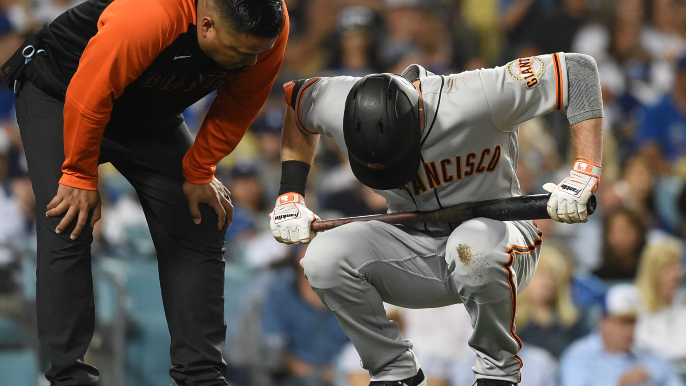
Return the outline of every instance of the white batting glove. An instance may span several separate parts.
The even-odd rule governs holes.
[[[552,193],[547,205],[547,211],[550,217],[556,221],[567,223],[585,223],[588,219],[587,203],[593,193],[597,191],[602,168],[599,166],[582,159],[577,159],[572,170],[567,178],[558,185],[547,183],[542,187]]]
[[[320,218],[305,206],[304,197],[297,193],[287,193],[278,197],[273,212],[269,214],[270,218],[270,228],[275,239],[280,242],[287,244],[308,244],[314,236],[311,231],[311,226],[312,222]]]

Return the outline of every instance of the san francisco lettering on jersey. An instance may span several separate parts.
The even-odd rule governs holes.
[[[418,196],[428,191],[448,183],[452,183],[473,175],[488,172],[493,172],[498,166],[501,156],[501,146],[497,145],[494,149],[488,148],[483,149],[479,154],[474,152],[469,153],[466,157],[459,155],[454,158],[447,158],[437,161],[425,162],[412,183],[414,195]],[[424,178],[422,175],[422,170],[424,173]]]

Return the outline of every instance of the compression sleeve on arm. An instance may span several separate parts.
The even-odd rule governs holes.
[[[595,60],[590,56],[584,54],[574,53],[565,53],[565,58],[569,83],[569,100],[567,110],[567,117],[571,125],[590,119],[603,117],[603,105],[601,91],[597,66]]]

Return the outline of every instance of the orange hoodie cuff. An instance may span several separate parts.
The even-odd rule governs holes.
[[[193,171],[184,165],[183,171],[183,175],[186,180],[194,184],[206,184],[212,182],[216,168],[216,167],[212,166],[209,170],[203,173],[198,173],[197,171]]]
[[[78,177],[73,175],[67,174],[63,174],[59,181],[59,184],[79,189],[86,190],[92,190],[90,191],[98,190],[98,177]]]

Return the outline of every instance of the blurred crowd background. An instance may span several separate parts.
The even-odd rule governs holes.
[[[281,84],[299,78],[401,71],[414,62],[439,75],[507,64],[515,58],[560,51],[592,54],[599,66],[605,108],[603,174],[598,192],[599,210],[585,225],[566,225],[547,220],[537,221],[545,237],[538,272],[518,301],[517,332],[524,342],[522,385],[680,385],[686,372],[686,307],[683,241],[686,227],[686,0],[286,0],[291,20],[291,33],[283,66],[270,98],[237,149],[218,166],[218,177],[231,191],[236,214],[227,234],[226,302],[228,379],[236,386],[365,386],[370,381],[340,326],[311,290],[297,263],[306,247],[279,245],[270,234],[267,217],[278,194],[280,130],[285,107]],[[154,249],[135,191],[110,164],[99,168],[103,215],[94,232],[93,269],[96,285],[97,331],[85,359],[101,368],[101,386],[168,386],[169,340],[161,302]],[[47,361],[38,348],[35,321],[35,205],[15,116],[13,94],[0,82],[0,255],[0,385],[26,386],[43,385]],[[471,386],[473,353],[467,346],[472,324],[463,306],[457,305],[440,309],[406,310],[388,306],[389,316],[397,321],[414,346],[431,386]],[[330,138],[322,138],[306,195],[307,205],[323,218],[385,213],[385,200],[356,181],[342,155]],[[570,131],[563,111],[523,123],[520,128],[520,160],[518,172],[523,194],[543,193],[542,184],[564,180],[572,164]],[[60,0],[0,0],[0,63],[8,58],[27,35],[80,1]],[[197,132],[212,95],[185,111],[188,127]]]

